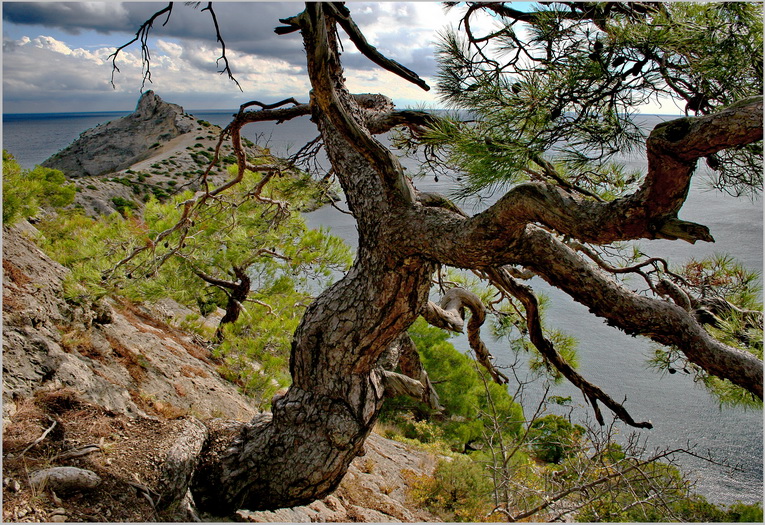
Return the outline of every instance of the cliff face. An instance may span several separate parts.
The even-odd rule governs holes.
[[[93,176],[122,170],[152,155],[155,148],[182,134],[188,133],[194,129],[196,123],[193,117],[185,114],[181,106],[165,102],[152,91],[146,91],[139,100],[135,112],[129,115],[85,131],[69,146],[43,162],[43,166],[61,170],[70,177]]]

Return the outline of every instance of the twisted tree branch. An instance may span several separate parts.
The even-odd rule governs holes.
[[[508,272],[502,269],[493,268],[486,271],[486,275],[495,287],[506,292],[520,300],[526,311],[526,321],[531,341],[548,362],[554,366],[563,376],[580,389],[592,406],[599,424],[605,424],[602,414],[598,406],[598,400],[604,404],[626,423],[636,428],[652,428],[652,424],[648,422],[636,422],[621,404],[615,401],[598,387],[584,379],[557,351],[552,343],[544,336],[537,298],[530,287],[513,279]]]
[[[480,337],[480,329],[485,321],[486,311],[482,301],[477,295],[463,288],[455,287],[449,289],[438,304],[429,301],[422,309],[421,314],[429,323],[440,328],[461,333],[464,329],[465,309],[470,309],[471,315],[467,329],[468,340],[471,348],[475,353],[478,361],[490,374],[495,382],[499,384],[504,384],[508,382],[507,376],[497,370],[492,361],[492,356]]]

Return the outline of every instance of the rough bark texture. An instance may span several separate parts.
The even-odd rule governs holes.
[[[253,510],[305,504],[332,491],[341,480],[351,460],[358,455],[374,423],[384,397],[383,373],[375,366],[380,355],[414,321],[427,297],[435,264],[419,257],[404,255],[391,249],[398,234],[386,220],[407,198],[400,195],[403,173],[397,161],[358,124],[364,120],[363,111],[342,86],[332,23],[321,15],[322,4],[311,4],[299,20],[304,32],[310,72],[314,87],[312,101],[313,117],[319,126],[328,153],[359,226],[359,247],[356,262],[344,278],[320,295],[307,310],[294,338],[290,364],[293,383],[287,393],[273,402],[273,414],[260,416],[240,430],[225,429],[222,434],[236,436],[232,440],[213,437],[191,488],[199,508],[224,515],[242,507]],[[358,149],[349,146],[349,133],[354,135]]]
[[[337,47],[335,22],[354,32],[341,5],[310,3],[304,13],[285,21],[284,33],[299,29],[303,35],[313,89],[310,104],[280,111],[303,114],[309,107],[359,228],[358,259],[344,278],[321,294],[307,310],[294,337],[290,365],[294,385],[273,403],[273,414],[261,414],[244,426],[219,422],[212,426],[202,462],[196,471],[190,488],[200,509],[226,515],[240,508],[255,510],[303,504],[329,493],[337,486],[371,430],[385,394],[386,374],[377,362],[389,345],[400,344],[400,336],[426,307],[432,273],[438,263],[490,272],[507,265],[517,265],[536,273],[624,331],[680,347],[693,362],[762,396],[762,362],[750,355],[718,343],[705,332],[690,312],[667,300],[643,297],[628,291],[557,239],[553,231],[580,241],[599,244],[642,238],[679,238],[691,242],[712,239],[705,227],[678,220],[677,214],[686,197],[697,158],[725,148],[758,140],[762,135],[762,100],[755,100],[707,117],[674,121],[655,129],[648,141],[649,171],[642,187],[635,194],[609,203],[588,200],[559,187],[540,183],[519,185],[486,211],[470,218],[450,206],[420,202],[396,158],[373,138],[372,133],[407,117],[393,114],[391,101],[381,96],[352,97],[345,88]],[[530,318],[536,317],[534,302],[518,287]],[[464,297],[457,305],[441,304],[442,312],[471,306]],[[586,395],[603,402],[605,397],[591,388]],[[378,63],[387,64],[373,50],[365,49]],[[412,117],[413,125],[424,125],[421,114]],[[482,312],[474,308],[472,319],[477,323]],[[390,68],[406,78],[412,73]],[[534,342],[545,347],[544,337]]]

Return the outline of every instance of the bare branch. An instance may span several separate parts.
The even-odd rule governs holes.
[[[57,424],[57,421],[47,416],[52,423],[43,433],[28,446],[17,456],[19,458],[23,456],[32,448],[44,440],[50,432],[54,429]]]
[[[150,53],[148,45],[148,39],[155,20],[167,12],[167,17],[162,25],[166,25],[169,20],[173,7],[173,2],[170,2],[167,6],[154,14],[140,26],[133,39],[119,47],[111,54],[106,58],[112,60],[112,71],[110,83],[115,90],[114,75],[121,71],[115,63],[121,51],[137,41],[140,41],[144,74],[141,87],[142,92],[146,82],[151,82],[150,59]]]
[[[396,62],[383,56],[375,47],[368,43],[361,31],[352,19],[350,15],[350,11],[341,3],[327,3],[327,9],[348,35],[359,51],[373,62],[383,68],[418,86],[427,92],[430,88],[416,73]]]
[[[224,63],[224,68],[220,71],[220,75],[226,73],[229,79],[234,82],[241,91],[243,91],[241,86],[232,73],[226,53],[226,46],[221,34],[216,14],[212,6],[212,2],[208,2],[207,6],[200,11],[209,11],[211,17],[215,28],[217,42],[219,42],[221,46],[221,56],[216,61],[216,66],[222,60]]]

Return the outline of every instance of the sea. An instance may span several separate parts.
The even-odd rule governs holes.
[[[685,374],[661,374],[647,368],[647,360],[655,346],[647,339],[631,337],[607,325],[565,294],[535,278],[530,283],[537,292],[550,298],[545,317],[546,325],[577,338],[580,373],[623,404],[637,421],[652,421],[653,429],[640,431],[640,438],[646,440],[647,451],[682,448],[690,449],[698,456],[711,456],[713,463],[682,453],[675,460],[686,475],[696,483],[694,490],[717,504],[762,502],[763,498],[763,416],[760,410],[720,407],[717,401]],[[692,245],[681,241],[641,241],[638,246],[648,255],[664,257],[677,264],[719,253],[730,253],[748,268],[761,274],[763,266],[763,205],[760,198],[735,198],[710,188],[704,170],[700,168],[694,177],[694,184],[679,218],[706,224],[717,242]],[[129,112],[3,114],[2,147],[12,153],[23,167],[32,168],[76,139],[80,133],[99,124],[124,116]],[[244,136],[280,155],[291,153],[318,135],[315,126],[305,117],[282,123],[254,123],[243,129]],[[353,218],[330,205],[305,216],[311,227],[326,226],[353,246],[358,242]],[[449,193],[454,189],[455,179],[426,174],[414,182],[422,190]],[[580,393],[566,383],[552,387],[551,395],[568,396],[580,407],[576,413],[580,419],[592,415]],[[488,347],[501,367],[516,361],[506,343],[486,337]],[[228,123],[235,111],[186,110],[198,118],[223,127]],[[460,203],[467,212],[479,212],[498,198],[499,192]],[[646,171],[645,155],[636,152],[619,160],[629,168]],[[645,131],[670,117],[655,115],[636,116]],[[417,160],[403,159],[402,163],[412,174],[420,172]],[[468,350],[466,337],[460,336],[452,340],[463,352]],[[625,439],[634,429],[616,424],[620,439]],[[389,137],[381,137],[383,143],[389,143]]]

